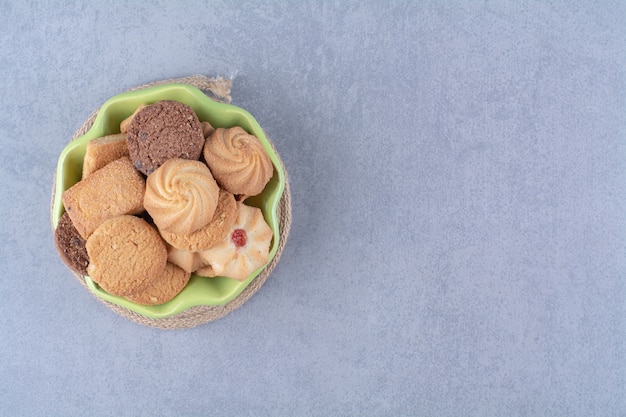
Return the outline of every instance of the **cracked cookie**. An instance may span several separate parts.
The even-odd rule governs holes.
[[[167,261],[167,249],[165,243],[156,229],[139,217],[128,215],[122,215],[107,220],[100,225],[86,241],[86,247],[90,262],[87,271],[90,277],[101,287],[106,291],[114,295],[125,296],[141,292],[162,275]]]

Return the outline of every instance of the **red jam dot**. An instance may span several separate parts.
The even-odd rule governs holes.
[[[245,230],[241,229],[237,229],[233,231],[231,235],[231,239],[234,245],[238,248],[240,248],[246,245],[247,241],[247,235]]]

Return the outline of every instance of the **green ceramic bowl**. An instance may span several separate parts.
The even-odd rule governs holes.
[[[280,161],[257,121],[245,110],[235,106],[214,101],[207,97],[202,91],[185,84],[169,84],[141,90],[124,93],[111,98],[103,104],[91,128],[87,133],[68,144],[62,152],[58,161],[52,213],[52,221],[55,228],[64,211],[61,198],[63,192],[81,179],[82,167],[86,145],[92,139],[119,132],[120,122],[133,113],[140,104],[149,104],[166,99],[179,101],[193,108],[201,121],[207,121],[215,127],[229,128],[235,126],[241,126],[249,133],[255,135],[262,143],[274,166],[274,175],[261,194],[247,199],[246,204],[260,208],[274,235],[270,249],[268,263],[276,255],[279,237],[279,220],[277,216],[277,208],[283,193],[285,184],[285,174]],[[188,284],[181,293],[168,302],[157,306],[144,306],[107,293],[88,277],[85,277],[88,287],[96,296],[150,318],[164,318],[172,316],[192,307],[202,305],[224,305],[239,295],[262,270],[262,267],[252,273],[244,283],[224,277],[209,278],[192,275]]]

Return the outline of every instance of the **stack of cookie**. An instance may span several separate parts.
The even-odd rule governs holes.
[[[134,114],[120,123],[120,133],[92,140],[87,145],[81,180],[63,193],[62,200],[65,210],[55,231],[55,241],[60,255],[69,268],[82,275],[88,275],[105,291],[140,304],[153,305],[165,303],[181,292],[193,274],[206,277],[224,276],[243,282],[255,270],[267,263],[273,233],[264,219],[260,209],[244,204],[245,198],[261,193],[273,175],[273,166],[259,140],[239,127],[214,129],[208,122],[199,120],[192,108],[177,101],[166,100],[138,107]]]

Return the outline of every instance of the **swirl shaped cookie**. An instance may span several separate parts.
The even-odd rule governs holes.
[[[149,213],[159,230],[179,234],[190,234],[206,226],[213,218],[219,199],[219,187],[207,166],[201,162],[187,159],[174,158],[167,161],[147,177],[146,188],[143,201],[144,207]]]
[[[229,129],[217,128],[206,141],[203,152],[204,157],[217,182],[222,188],[235,195],[253,196],[261,193],[273,174],[273,166],[259,139],[247,133],[243,128],[237,126]]]

